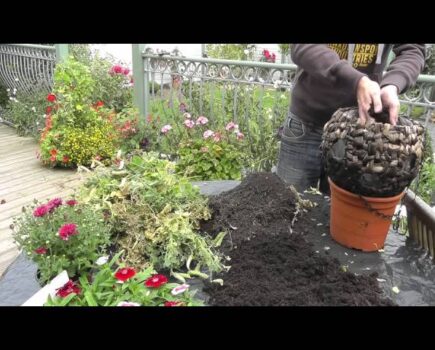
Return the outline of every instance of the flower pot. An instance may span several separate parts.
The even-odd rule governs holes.
[[[331,193],[330,226],[330,230],[332,238],[339,243],[347,247],[369,252],[378,250],[383,248],[391,223],[391,217],[394,213],[397,205],[400,201],[404,193],[391,197],[384,198],[370,197],[361,197],[345,190],[339,187],[329,178]]]

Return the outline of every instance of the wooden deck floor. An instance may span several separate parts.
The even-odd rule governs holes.
[[[31,138],[18,137],[13,128],[0,123],[0,202],[4,200],[5,204],[0,204],[0,278],[6,269],[18,255],[19,251],[12,238],[12,231],[10,227],[13,217],[20,214],[23,206],[30,204],[35,198],[42,201],[55,197],[61,197],[72,193],[82,179],[77,171],[71,170],[52,169],[44,167],[36,157],[37,143]]]

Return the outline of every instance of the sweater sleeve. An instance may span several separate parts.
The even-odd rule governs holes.
[[[353,68],[347,60],[340,59],[337,53],[325,44],[292,44],[291,49],[291,55],[293,62],[305,71],[312,75],[329,81],[331,85],[338,84],[349,90],[354,92],[356,95],[357,86],[359,81],[365,74]]]
[[[387,72],[384,76],[381,82],[381,87],[388,85],[394,85],[398,88],[399,94],[404,92],[413,85],[414,85],[425,64],[425,44],[395,44],[393,47],[393,51],[396,56],[392,61],[387,69]]]

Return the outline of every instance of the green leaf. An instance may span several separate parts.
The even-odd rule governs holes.
[[[223,240],[227,233],[226,231],[223,231],[221,232],[217,235],[213,241],[213,245],[216,247],[220,247],[220,244],[221,246]]]
[[[98,306],[98,304],[94,298],[91,292],[90,291],[86,291],[84,294],[85,298],[87,302],[88,306]]]
[[[75,293],[72,293],[70,294],[66,297],[62,299],[61,300],[61,301],[59,305],[60,306],[66,306],[71,300],[77,296]]]

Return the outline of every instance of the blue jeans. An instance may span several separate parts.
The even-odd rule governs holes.
[[[321,155],[320,146],[322,140],[323,128],[305,123],[304,123],[291,113],[287,118],[281,136],[281,142],[277,170],[277,174],[285,183],[294,185],[299,192],[302,192],[310,187],[319,188],[319,190],[325,194],[329,194],[329,186],[323,164]]]

